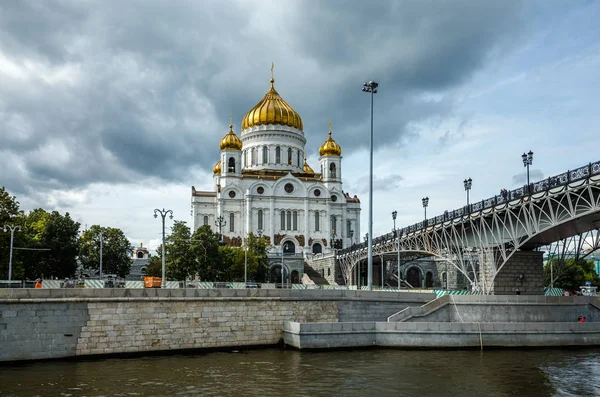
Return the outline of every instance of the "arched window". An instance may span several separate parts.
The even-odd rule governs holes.
[[[251,166],[254,166],[256,164],[255,161],[255,148],[251,148],[250,151],[250,162]]]
[[[286,230],[291,230],[292,226],[292,213],[291,211],[287,211],[287,226]]]
[[[142,259],[144,257],[144,253],[140,251],[138,251],[137,256],[138,259]]]
[[[331,163],[329,168],[330,170],[329,174],[330,178],[336,179],[336,167],[335,163]]]
[[[320,224],[319,211],[315,211],[315,231],[320,231]]]
[[[267,164],[268,162],[268,148],[267,146],[263,146],[262,151],[262,162],[263,164]]]
[[[243,167],[246,167],[247,166],[246,157],[246,151],[243,151],[242,154],[242,161]]]
[[[292,163],[292,148],[288,148],[288,164],[291,165]]]
[[[235,173],[235,159],[232,157],[230,157],[228,161],[228,172]]]
[[[230,213],[229,225],[230,227],[230,232],[234,232],[235,230],[235,217],[234,213]]]
[[[258,210],[258,228],[259,230],[263,230],[263,212],[262,210]]]
[[[351,220],[347,220],[346,227],[346,234],[347,238],[351,238]]]
[[[302,167],[303,163],[303,153],[300,149],[298,152],[298,157],[297,155],[298,161],[297,165],[300,167]]]
[[[294,211],[293,214],[293,223],[292,221],[293,228],[292,226],[293,231],[297,231],[298,229],[298,215],[297,211]]]
[[[259,148],[257,147],[255,148],[253,148],[253,165],[257,165],[259,164],[258,160]]]
[[[285,211],[282,210],[281,213],[281,229],[282,231],[285,230]]]
[[[208,220],[209,220],[208,216],[204,216],[203,219],[203,225],[208,225]]]
[[[275,151],[276,153],[275,158],[276,156],[275,162],[276,164],[280,164],[281,162],[281,150],[280,146],[277,146]]]

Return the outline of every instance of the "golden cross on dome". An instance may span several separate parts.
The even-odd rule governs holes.
[[[328,125],[329,135],[331,135],[331,129],[332,121],[329,121]]]
[[[232,114],[230,111],[230,125],[232,125]]]
[[[272,75],[271,78],[274,79],[274,62],[272,62],[271,71]]]

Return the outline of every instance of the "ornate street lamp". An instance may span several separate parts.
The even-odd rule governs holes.
[[[367,268],[368,276],[368,290],[372,290],[373,278],[373,260],[372,249],[373,205],[373,102],[374,94],[377,94],[378,82],[371,81],[363,83],[362,91],[371,94],[371,114],[370,137],[370,150],[369,183],[369,210],[368,233],[368,270]]]
[[[469,176],[469,178],[464,180],[464,187],[466,192],[467,200],[467,208],[469,205],[469,193],[471,189],[472,185],[472,180]]]
[[[527,154],[525,153],[522,154],[522,160],[524,165],[527,169],[527,193],[529,193],[530,187],[530,176],[529,169],[532,164],[533,156],[533,152],[530,150]]]
[[[162,279],[161,288],[166,288],[165,275],[165,220],[166,216],[170,213],[170,219],[173,219],[173,210],[166,210],[163,208],[162,210],[156,209],[154,211],[154,217],[157,218],[160,213],[162,220]]]
[[[220,245],[224,245],[223,237],[222,232],[222,226],[223,228],[226,224],[227,223],[222,215],[220,215],[215,221],[215,226],[217,226],[219,230],[220,238],[219,246]]]
[[[17,225],[4,225],[3,227],[3,231],[6,232],[10,231],[10,240],[9,261],[8,280],[10,288],[10,286],[12,274],[12,253],[13,249],[14,233],[15,231],[20,232],[22,231],[21,227]]]
[[[424,197],[423,199],[422,197],[422,204],[424,209],[424,213],[425,221],[427,220],[427,209],[429,201],[429,199],[428,197]]]

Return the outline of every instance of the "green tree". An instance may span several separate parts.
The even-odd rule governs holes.
[[[206,225],[199,228],[193,233],[190,248],[194,256],[196,264],[196,272],[201,280],[212,281],[217,280],[216,276],[222,274],[222,263],[219,248],[219,243],[220,237],[218,233],[213,233],[209,225]]]
[[[545,285],[551,285],[550,278],[551,272],[554,277],[553,286],[567,290],[578,290],[580,286],[584,286],[587,280],[596,286],[600,286],[600,278],[595,271],[593,261],[584,259],[575,260],[574,258],[566,259],[564,262],[559,260],[559,258],[553,258],[544,266],[545,280]]]
[[[43,249],[43,251],[28,251],[24,260],[23,277],[30,279],[40,277],[56,277],[61,278],[74,276],[77,268],[77,256],[79,252],[79,240],[78,236],[80,224],[72,219],[67,211],[63,216],[58,211],[48,212],[42,209],[35,209],[28,214],[25,220],[25,231],[28,248]]]
[[[100,234],[102,234],[102,252],[103,274],[115,274],[121,277],[125,277],[130,273],[132,261],[131,254],[133,248],[121,229],[109,227],[102,227],[98,225],[94,225],[89,229],[84,231],[80,238],[81,246],[79,253],[79,258],[83,266],[89,268],[99,270],[100,258]]]
[[[248,245],[249,253],[252,253],[253,259],[253,265],[249,268],[248,279],[258,282],[265,282],[267,277],[268,267],[268,257],[269,245],[266,239],[260,235],[260,237],[250,233],[247,238],[246,243]]]
[[[195,255],[191,248],[191,232],[185,221],[175,221],[171,229],[171,235],[167,238],[166,253],[166,271],[169,279],[176,280],[180,280],[184,281],[189,278],[192,278],[196,273],[197,268]]]
[[[162,277],[162,261],[161,256],[152,256],[146,266],[145,271],[145,276],[152,277]]]

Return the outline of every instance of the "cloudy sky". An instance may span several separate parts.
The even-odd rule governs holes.
[[[191,1],[23,0],[0,2],[0,183],[19,199],[24,209],[42,208],[70,212],[83,226],[97,224],[122,228],[134,244],[158,245],[161,223],[152,217],[154,208],[172,208],[176,219],[190,221],[191,188],[212,189],[212,167],[218,159],[218,142],[227,132],[231,112],[237,133],[242,118],[268,90],[271,62],[275,63],[276,89],[304,120],[309,165],[318,169],[318,148],[326,138],[328,120],[333,121],[333,135],[343,148],[344,190],[363,199],[362,231],[367,231],[368,197],[369,96],[361,91],[362,81],[375,79],[381,86],[375,98],[375,160],[374,229],[377,235],[392,229],[391,211],[398,210],[399,227],[422,220],[421,197],[430,197],[428,216],[464,205],[463,179],[473,178],[472,200],[479,200],[525,183],[525,171],[519,155],[533,149],[532,180],[548,176],[600,159],[600,92],[600,3],[593,1],[458,1],[341,1],[295,0]]]

